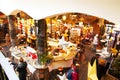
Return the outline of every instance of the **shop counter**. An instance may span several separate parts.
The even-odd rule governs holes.
[[[23,57],[23,54],[22,56],[26,62],[27,62],[28,66],[27,66],[30,72],[31,72],[35,79],[36,80],[42,79],[49,80],[49,71],[47,67],[37,66],[34,64],[37,60],[35,59],[33,59],[29,57],[24,57],[26,56]],[[17,55],[17,56],[13,53],[12,52],[12,56],[16,57],[14,58],[18,60],[20,55],[22,54]]]
[[[55,69],[59,69],[57,68],[62,67],[66,68],[71,67],[71,66],[73,63],[73,59],[68,59],[70,60],[64,60],[54,61],[49,64],[51,65],[48,65],[49,71],[50,72]]]
[[[71,43],[70,42],[66,48],[66,49],[65,53],[60,53],[60,55],[56,56],[53,55],[53,59],[49,64],[47,67],[48,67],[49,71],[51,71],[58,68],[59,67],[71,67],[71,66],[73,63],[73,59],[77,53],[77,49],[75,44]],[[32,74],[33,73],[34,73],[36,69],[44,68],[42,66],[38,65],[36,67],[35,62],[37,62],[37,58],[34,59],[30,56],[28,56],[29,52],[34,53],[32,54],[36,54],[36,51],[32,48],[28,46],[27,47],[21,46],[22,47],[17,48],[19,47],[16,47],[12,49],[11,50],[12,56],[13,56],[17,59],[19,59],[19,57],[23,57],[24,59],[28,64],[28,68]],[[54,43],[59,44],[57,42]],[[52,41],[48,42],[51,43],[51,42]]]
[[[77,49],[75,45],[73,44],[69,44],[66,49],[66,52],[60,53],[56,56],[53,56],[53,60],[50,64],[49,66],[48,64],[49,71],[51,71],[55,69],[58,69],[60,67],[66,67],[64,68],[68,67],[71,67],[72,63],[73,65],[73,60],[74,58],[77,53]]]
[[[32,64],[32,63],[35,61],[29,58],[30,57],[25,57],[25,56],[21,54],[17,55],[14,54],[16,53],[12,53],[12,56],[16,57],[14,58],[18,60],[20,58],[18,57],[23,57],[26,62],[28,63],[27,66],[30,72],[33,73],[35,73],[33,72],[37,69],[33,67]]]
[[[14,47],[16,48],[12,48],[10,49],[11,53],[12,56],[15,57],[15,58],[18,63],[19,58],[21,57],[27,62],[29,71],[32,73],[34,73],[36,69],[39,69],[44,68],[40,65],[35,64],[36,61],[37,63],[37,56],[36,58],[32,58],[32,55],[28,54],[31,53],[37,55],[35,50],[32,48],[28,46],[29,47],[24,48],[24,46],[23,46],[19,48]]]

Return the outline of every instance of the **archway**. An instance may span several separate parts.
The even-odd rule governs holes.
[[[5,35],[9,32],[8,23],[7,17],[4,13],[0,12],[0,35],[1,33],[0,39],[0,43],[6,42],[5,41]]]

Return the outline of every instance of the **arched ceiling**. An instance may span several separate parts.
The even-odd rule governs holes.
[[[36,19],[40,19],[53,15],[62,13],[71,12],[75,12],[87,14],[92,15],[109,20],[109,21],[114,23],[116,24],[120,24],[120,0],[49,0],[51,1],[45,0],[0,0],[0,11],[7,15],[14,14],[15,14],[20,11],[19,10],[23,11],[29,15],[33,18]]]

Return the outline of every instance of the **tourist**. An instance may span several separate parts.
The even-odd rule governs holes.
[[[71,76],[72,74],[72,80],[79,80],[79,75],[77,71],[76,70],[76,66],[73,66],[72,70],[73,69]]]
[[[22,57],[20,57],[19,62],[17,68],[17,70],[19,74],[19,79],[22,80],[26,80],[27,72],[27,64]]]

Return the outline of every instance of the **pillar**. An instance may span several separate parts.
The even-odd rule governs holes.
[[[37,34],[36,33],[37,37],[37,42],[36,42],[38,54],[38,63],[40,63],[40,59],[39,58],[40,54],[46,54],[47,50],[46,52],[47,48],[47,35],[46,30],[47,32],[47,27],[46,20],[44,19],[40,19],[42,20],[38,20],[37,27],[37,32],[36,30]]]
[[[11,46],[14,47],[15,45],[16,32],[15,23],[15,16],[13,15],[9,15],[8,18],[9,28],[9,32],[11,39]]]

